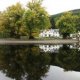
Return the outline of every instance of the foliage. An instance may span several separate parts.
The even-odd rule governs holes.
[[[41,2],[43,1],[38,0],[34,1],[36,0],[32,0],[32,2],[29,2],[27,8],[28,8],[24,15],[24,23],[26,27],[29,37],[30,38],[34,38],[32,37],[33,35],[32,34],[35,29],[39,29],[40,31],[40,29],[49,28],[50,26],[49,16],[48,15],[44,8],[41,6]]]
[[[77,22],[78,16],[77,15],[73,15],[72,12],[67,12],[63,14],[56,22],[57,29],[58,28],[59,28],[61,33],[63,36],[63,38],[65,38],[71,34],[71,33],[75,33],[77,30]]]
[[[3,27],[4,29],[2,30],[10,36],[8,37],[16,38],[20,38],[20,36],[24,34],[24,29],[25,31],[22,21],[22,17],[25,10],[24,11],[24,7],[23,9],[20,3],[15,4],[17,5],[13,5],[7,8],[7,10],[3,12],[2,20],[2,24],[1,24]]]

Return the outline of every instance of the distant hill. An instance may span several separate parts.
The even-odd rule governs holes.
[[[76,15],[80,13],[80,9],[74,9],[76,10],[71,10],[72,13]],[[55,14],[57,15],[51,15],[51,18],[53,16],[54,18],[59,17],[65,12],[61,12],[63,13]]]
[[[51,28],[55,28],[55,21],[62,15],[63,15],[64,12],[54,15],[52,15],[50,16],[50,20],[52,25]],[[79,15],[80,13],[80,9],[74,9],[76,10],[71,10],[71,12],[75,15]]]
[[[75,9],[77,10],[72,10],[73,14],[79,14],[80,13],[80,9]]]

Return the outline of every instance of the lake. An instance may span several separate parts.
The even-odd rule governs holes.
[[[31,45],[27,44],[29,45],[0,45],[0,80],[80,80],[80,45],[76,44],[59,44],[49,45],[45,44],[47,45],[39,44],[29,44]]]

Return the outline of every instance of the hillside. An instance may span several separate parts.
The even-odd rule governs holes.
[[[80,13],[80,9],[74,9],[76,10],[71,10],[72,13],[75,14],[75,15]],[[65,12],[54,15],[52,15],[50,16],[56,18],[61,16],[61,15]]]
[[[54,15],[51,15],[50,17],[50,21],[52,25],[51,28],[55,28],[55,24],[56,20],[65,12]],[[80,9],[74,9],[76,10],[71,10],[71,12],[75,15],[79,15],[80,13]]]

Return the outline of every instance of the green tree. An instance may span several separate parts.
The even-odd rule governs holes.
[[[24,27],[22,21],[22,17],[24,13],[25,9],[23,8],[22,7],[20,3],[15,4],[17,5],[13,5],[7,8],[7,10],[3,12],[3,17],[4,17],[2,21],[3,21],[2,24],[2,25],[4,28],[7,34],[8,32],[9,36],[9,37],[16,38],[20,38],[20,36],[24,34]]]
[[[9,36],[7,34],[3,34],[5,33],[4,22],[5,24],[6,25],[5,21],[6,23],[6,20],[4,16],[4,12],[1,12],[0,15],[0,39],[2,37],[6,37],[6,35]]]
[[[48,14],[45,10],[41,5],[42,1],[40,0],[32,0],[32,1],[28,3],[27,8],[28,8],[26,12],[25,13],[23,19],[24,17],[24,23],[26,27],[28,35],[29,35],[29,39],[31,39],[35,37],[32,35],[35,30],[38,29],[37,31],[41,29],[48,28],[50,27],[50,22]]]
[[[77,22],[78,16],[77,15],[73,15],[72,12],[67,12],[63,14],[56,22],[57,29],[58,28],[59,28],[61,33],[63,36],[63,38],[67,38],[68,35],[69,37],[71,33],[75,33],[77,30]]]

